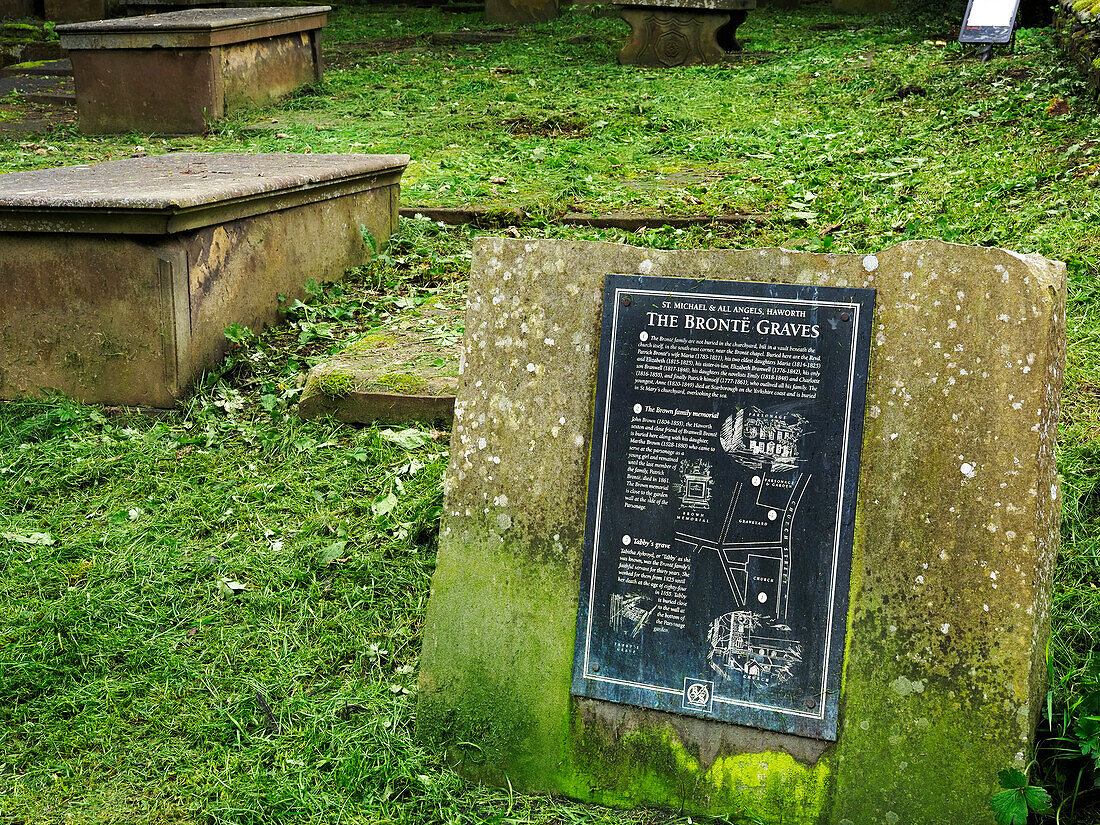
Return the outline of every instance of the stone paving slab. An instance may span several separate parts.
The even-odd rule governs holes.
[[[37,104],[29,101],[20,101],[17,105],[7,104],[0,105],[0,137],[26,137],[43,134],[51,129],[71,124],[75,119],[76,113],[74,107]]]
[[[462,309],[453,303],[433,300],[420,307],[401,313],[381,328],[352,343],[332,359],[317,365],[309,373],[298,409],[301,417],[308,419],[329,415],[347,423],[399,423],[416,422],[447,427],[451,425],[458,378],[459,344],[462,333]]]

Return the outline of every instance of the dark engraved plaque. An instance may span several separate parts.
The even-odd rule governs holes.
[[[588,494],[586,534],[572,691],[576,694],[835,741],[850,571],[853,525],[874,297],[874,290],[609,275],[606,286]]]

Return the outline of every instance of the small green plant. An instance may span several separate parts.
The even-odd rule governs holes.
[[[1013,768],[1000,771],[999,782],[1002,790],[995,793],[990,800],[996,821],[1000,825],[1026,825],[1030,813],[1045,816],[1054,815],[1050,795],[1044,788],[1029,784],[1027,776],[1018,769]]]
[[[1038,781],[1049,791],[1048,798],[1054,807],[1051,813],[1059,823],[1066,821],[1076,822],[1082,810],[1094,816],[1100,793],[1100,687],[1094,677],[1086,676],[1076,685],[1076,695],[1068,700],[1058,698],[1059,688],[1067,687],[1064,680],[1048,693],[1034,764]],[[1090,817],[1079,821],[1096,821]]]
[[[256,336],[250,329],[235,322],[226,327],[224,334],[227,340],[234,344],[243,346],[254,340]]]

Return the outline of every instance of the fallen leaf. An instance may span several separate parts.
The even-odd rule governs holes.
[[[326,566],[331,564],[341,558],[347,545],[347,541],[336,541],[319,551],[317,556],[319,564]]]
[[[372,511],[376,517],[387,514],[395,508],[399,500],[392,492],[372,503]]]
[[[399,445],[404,448],[410,450],[418,448],[424,445],[431,439],[431,435],[415,428],[408,428],[400,430],[384,429],[378,433],[383,439]]]
[[[226,598],[230,598],[238,595],[242,593],[247,589],[247,585],[239,582],[228,579],[224,577],[218,581],[218,590],[220,595]]]
[[[33,533],[23,534],[8,532],[0,533],[0,537],[15,543],[23,544],[47,546],[53,545],[55,541],[49,533],[31,532]]]

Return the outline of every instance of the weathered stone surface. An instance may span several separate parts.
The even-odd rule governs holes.
[[[645,0],[645,2],[628,3],[623,5],[650,8],[660,8],[676,10],[685,9],[716,11],[733,11],[738,10],[745,11],[755,9],[757,5],[757,0]]]
[[[93,21],[61,26],[56,28],[65,49],[203,48],[224,45],[292,33],[324,26],[331,6],[313,6],[250,8],[213,8],[191,9],[145,16]]]
[[[476,244],[438,564],[426,621],[418,718],[419,736],[442,747],[466,774],[612,805],[661,804],[712,815],[752,815],[767,823],[953,823],[992,823],[988,801],[999,770],[1026,761],[1042,695],[1051,570],[1057,543],[1059,500],[1053,453],[1064,353],[1065,266],[1034,256],[927,241],[908,242],[871,256],[822,255],[781,250],[677,252],[602,244],[485,239]],[[608,272],[866,287],[878,290],[859,489],[839,741],[830,744],[569,696],[603,279]]]
[[[408,156],[248,156],[188,154],[0,176],[0,399],[57,391],[86,402],[167,407],[184,394],[203,368],[216,362],[226,350],[225,328],[234,322],[257,330],[277,320],[277,295],[300,295],[307,279],[331,280],[370,256],[363,229],[382,245],[396,224],[400,177]],[[240,165],[240,178],[231,173],[235,159]]]
[[[323,76],[319,34],[327,21],[328,6],[247,9],[193,9],[130,18],[65,25],[57,29],[73,63],[80,129],[94,134],[136,130],[172,133],[202,133],[210,124],[240,106],[268,103]]]
[[[1060,0],[1054,7],[1054,24],[1058,40],[1062,48],[1087,79],[1094,92],[1100,90],[1100,18],[1096,13],[1088,11],[1080,1],[1068,0]]]
[[[746,18],[748,9],[755,8],[755,0],[653,0],[653,2],[637,3],[622,6],[621,16],[631,27],[631,38],[619,53],[618,60],[620,64],[673,67],[686,65],[719,63],[742,49],[736,38],[736,31]]]
[[[559,17],[559,0],[485,0],[485,18],[487,22],[509,24],[525,24],[543,22]]]
[[[457,308],[434,299],[424,305],[400,314],[378,330],[353,343],[332,359],[311,368],[298,407],[299,415],[308,419],[328,414],[344,422],[366,423],[376,422],[389,423],[419,422],[446,427],[451,426],[457,382],[461,318]]]
[[[336,197],[353,192],[397,183],[408,161],[408,155],[188,153],[169,154],[0,175],[0,231],[106,232],[128,234],[157,234],[172,233]]]

